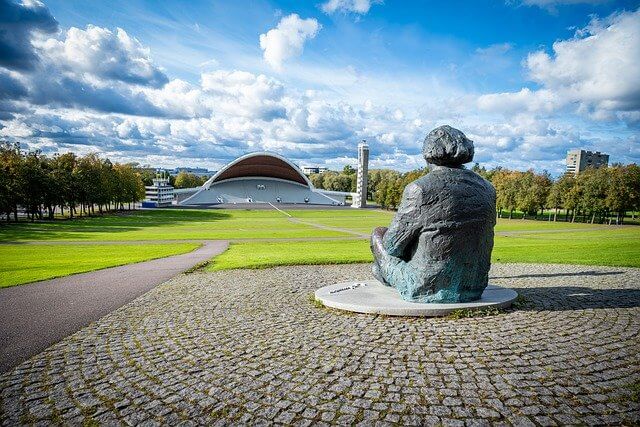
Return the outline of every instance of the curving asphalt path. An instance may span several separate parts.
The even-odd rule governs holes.
[[[199,248],[189,253],[138,263],[48,280],[26,285],[0,289],[0,372],[6,371],[94,321],[129,302],[153,288],[180,273],[223,252],[229,246],[227,241],[207,241]]]

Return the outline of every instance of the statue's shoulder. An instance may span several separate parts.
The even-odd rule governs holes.
[[[406,185],[404,192],[404,197],[414,199],[421,199],[424,194],[428,192],[428,189],[433,185],[429,182],[432,181],[427,175],[423,176]]]

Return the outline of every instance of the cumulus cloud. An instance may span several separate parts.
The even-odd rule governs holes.
[[[58,31],[58,23],[45,6],[37,0],[26,0],[18,4],[11,0],[0,0],[0,65],[9,69],[24,70],[32,69],[38,61],[38,57],[31,44],[32,34],[37,32],[50,34]]]
[[[479,96],[477,105],[481,110],[513,114],[523,111],[549,113],[565,108],[576,107],[576,112],[588,115],[593,119],[602,120],[620,119],[629,122],[633,121],[640,109],[640,68],[637,63],[640,56],[640,10],[632,12],[626,12],[614,14],[603,20],[594,18],[587,27],[576,32],[575,38],[554,42],[551,54],[543,50],[537,51],[528,55],[525,64],[531,80],[539,84],[542,89],[534,90],[524,88],[518,92],[490,94]]]
[[[223,111],[228,114],[258,118],[268,121],[285,116],[286,110],[282,102],[284,94],[284,86],[279,82],[264,75],[255,75],[251,73],[242,71],[229,71],[219,70],[215,72],[201,74],[201,85],[204,91],[215,99],[214,103],[218,111]]]
[[[634,12],[615,14],[604,20],[594,18],[587,28],[579,31],[574,39],[555,42],[553,46],[553,57],[542,50],[529,55],[526,62],[531,78],[545,87],[558,92],[572,101],[576,101],[587,108],[626,111],[640,109],[640,69],[637,62],[640,57],[640,9]]]
[[[65,108],[87,108],[98,111],[112,113],[149,116],[162,116],[167,114],[151,102],[144,93],[125,86],[112,86],[96,85],[64,75],[53,75],[49,77],[45,74],[38,74],[29,81],[29,100],[34,104]]]
[[[168,82],[168,78],[159,67],[152,62],[149,49],[142,46],[138,40],[129,36],[123,29],[119,28],[114,32],[104,28],[90,25],[84,30],[73,27],[67,31],[65,37],[61,40],[51,38],[39,44],[47,60],[52,64],[58,64],[66,71],[77,73],[84,73],[101,80],[110,80],[139,85],[159,87]]]
[[[264,60],[272,67],[278,71],[282,70],[284,61],[302,54],[304,43],[309,39],[313,39],[321,28],[321,26],[315,18],[302,19],[296,14],[291,14],[281,19],[276,28],[271,29],[266,33],[259,36],[260,46],[263,51]]]
[[[320,6],[324,13],[330,14],[338,12],[349,13],[349,12],[363,15],[369,12],[372,4],[378,3],[382,3],[382,0],[328,0]]]
[[[482,95],[478,97],[477,104],[481,110],[491,112],[501,112],[510,115],[517,114],[523,112],[543,112],[550,113],[556,110],[562,102],[555,93],[549,90],[541,90],[533,91],[528,88],[524,88],[517,92],[511,92],[488,94]]]
[[[148,116],[192,116],[195,112],[169,108],[161,102],[154,103],[150,97],[151,89],[161,89],[170,79],[150,60],[150,51],[120,28],[113,32],[104,28],[89,26],[84,30],[72,27],[57,38],[31,37],[29,44],[35,59],[30,60],[28,73],[18,69],[10,72],[0,72],[0,92],[7,100],[24,99],[33,105],[57,108],[87,108],[102,112]],[[32,28],[30,15],[20,17],[27,22],[18,21],[16,34],[26,34],[25,28]],[[11,112],[24,108],[20,103],[4,101],[0,106],[0,111]],[[30,3],[15,10],[35,8],[38,13],[31,13],[36,17],[46,16],[47,9],[39,3],[34,6]],[[13,64],[22,62],[24,58],[19,54],[12,54],[5,62]],[[171,94],[171,86],[165,93]]]
[[[555,114],[565,108],[575,108],[581,120],[624,120],[628,123],[640,123],[640,111],[633,87],[637,57],[637,34],[627,20],[636,14],[626,13],[595,21],[572,39],[555,43],[551,52],[533,52],[524,64],[536,87],[512,92],[478,95],[452,90],[416,97],[416,82],[384,79],[351,69],[350,83],[340,84],[341,92],[330,90],[336,79],[316,80],[312,91],[269,75],[245,71],[220,69],[214,60],[203,65],[199,81],[170,78],[153,62],[150,50],[121,29],[109,29],[92,26],[69,29],[54,36],[31,36],[29,45],[36,56],[29,70],[0,68],[0,137],[49,152],[72,150],[81,153],[95,151],[118,161],[135,161],[156,166],[200,165],[214,169],[249,151],[270,149],[299,162],[340,168],[346,163],[355,163],[356,145],[361,138],[370,141],[373,167],[388,167],[405,170],[425,165],[420,153],[421,141],[430,129],[446,123],[464,130],[476,143],[476,160],[488,166],[504,165],[524,169],[534,166],[558,172],[563,169],[564,150],[576,147],[602,149],[609,135],[585,132],[590,127],[574,124]],[[303,20],[291,14],[261,38],[265,55],[278,65],[301,53],[305,41],[320,30],[316,20]],[[620,135],[612,139],[611,154],[622,160],[639,158],[638,138]],[[506,43],[478,49],[473,57],[491,58],[492,64],[512,48]],[[313,68],[316,74],[347,74],[343,68]],[[572,66],[572,61],[582,61],[581,66]],[[620,69],[609,71],[608,63]],[[407,101],[413,95],[419,102]],[[612,83],[602,79],[618,79]]]

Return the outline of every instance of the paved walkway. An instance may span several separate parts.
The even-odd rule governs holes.
[[[8,288],[0,289],[0,373],[7,370],[94,321],[140,296],[154,287],[180,273],[223,252],[227,247],[227,241],[211,241],[192,252],[180,255],[85,273]]]
[[[534,426],[639,424],[640,407],[629,386],[640,382],[640,269],[556,265],[498,264],[491,269],[492,283],[515,288],[525,299],[518,307],[493,316],[455,319],[399,318],[348,313],[317,307],[308,299],[316,288],[343,280],[370,277],[369,264],[333,266],[305,266],[179,275],[0,376],[0,425],[37,424],[175,425],[187,419],[198,425],[326,425],[330,424],[479,426],[500,425]]]

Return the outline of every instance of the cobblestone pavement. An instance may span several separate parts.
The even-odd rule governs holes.
[[[175,278],[67,338],[0,377],[0,418],[3,425],[30,423],[47,424],[177,424],[186,420],[201,424],[350,424],[505,425],[640,424],[640,406],[637,395],[640,378],[640,269],[502,264],[492,268],[492,282],[516,288],[524,298],[517,308],[493,316],[453,319],[397,318],[346,313],[315,306],[309,297],[317,287],[354,277],[369,278],[368,265],[287,267],[264,270],[186,274]],[[635,398],[628,384],[636,384]]]

